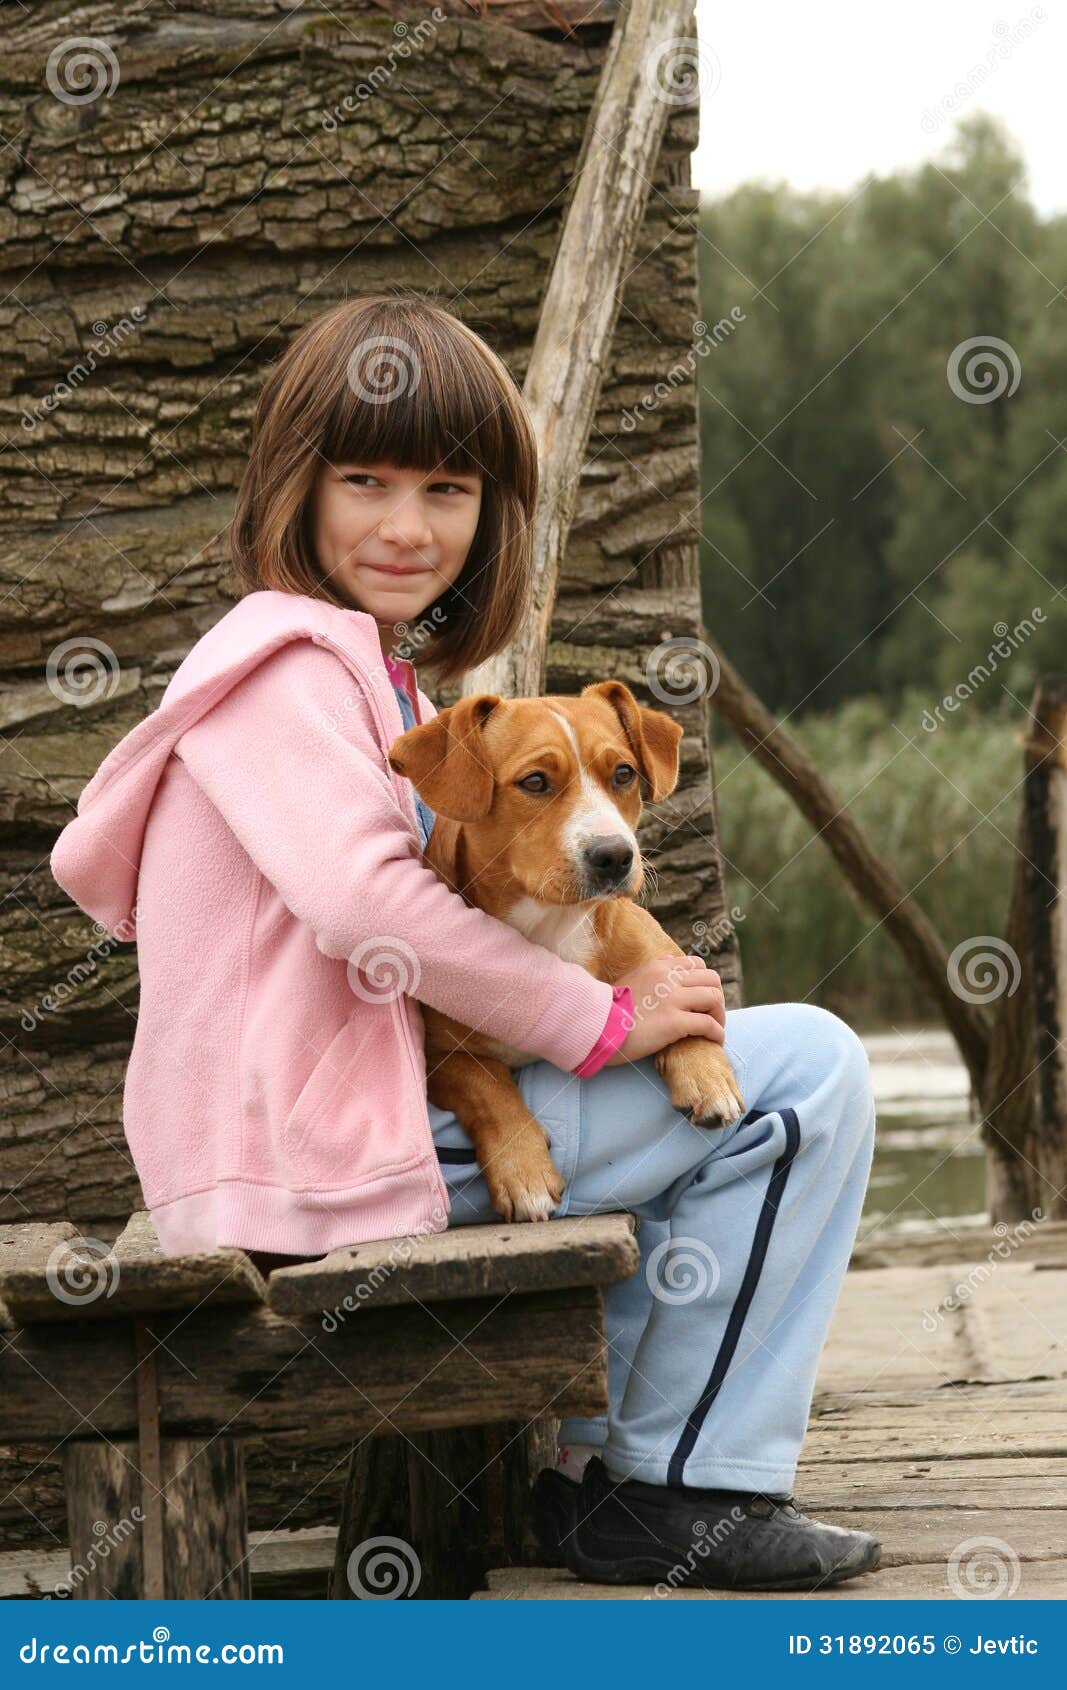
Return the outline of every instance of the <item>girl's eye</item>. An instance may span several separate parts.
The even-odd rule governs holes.
[[[636,777],[636,771],[631,765],[623,764],[618,766],[615,772],[615,783],[619,786],[627,786],[631,785]]]
[[[535,794],[542,794],[548,791],[550,784],[547,777],[543,772],[537,771],[529,775],[516,783],[522,789]],[[531,785],[530,782],[539,782],[541,785]]]
[[[378,479],[368,473],[362,472],[354,472],[343,476],[346,482],[354,484],[375,481]]]
[[[456,483],[448,482],[434,484],[432,491],[442,491],[447,489],[451,489],[457,492],[462,493],[468,490]]]

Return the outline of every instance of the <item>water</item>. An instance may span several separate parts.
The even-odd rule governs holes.
[[[970,1111],[968,1077],[951,1036],[939,1028],[920,1027],[862,1034],[870,1058],[878,1119],[875,1155],[859,1236],[930,1229],[941,1219],[950,1220],[954,1228],[984,1224],[987,1219],[985,1187],[985,1150]]]

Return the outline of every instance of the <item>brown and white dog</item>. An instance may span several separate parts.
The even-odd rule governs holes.
[[[650,957],[685,953],[634,898],[643,890],[644,870],[635,832],[642,806],[639,776],[644,776],[650,803],[666,798],[677,785],[682,728],[667,713],[641,706],[623,683],[613,679],[586,686],[580,694],[506,700],[490,693],[467,697],[396,738],[387,758],[437,815],[423,860],[464,899],[611,984]],[[455,1114],[472,1141],[495,1208],[507,1220],[547,1219],[564,1190],[543,1129],[527,1108],[509,1070],[537,1059],[424,1006],[429,1099]],[[699,1126],[721,1127],[736,1119],[744,1104],[723,1047],[700,1035],[682,1037],[654,1057],[674,1105]]]

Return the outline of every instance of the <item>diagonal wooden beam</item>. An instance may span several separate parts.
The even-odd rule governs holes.
[[[491,692],[507,698],[543,693],[545,658],[562,556],[572,522],[579,483],[603,373],[617,317],[621,290],[645,213],[651,178],[668,117],[691,81],[694,104],[697,91],[693,0],[629,0],[620,10],[589,117],[574,186],[543,304],[523,391],[538,442],[540,490],[533,528],[533,558],[529,606],[518,637],[505,651],[465,674],[462,695]]]

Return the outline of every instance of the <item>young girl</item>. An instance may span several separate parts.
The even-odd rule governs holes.
[[[605,1293],[610,1409],[603,1419],[563,1421],[559,1467],[540,1475],[536,1497],[542,1531],[583,1577],[743,1587],[815,1588],[876,1565],[876,1540],[807,1519],[789,1501],[820,1354],[854,1239],[872,1154],[874,1118],[864,1048],[842,1020],[805,1003],[725,1011],[718,977],[699,960],[655,959],[612,988],[462,900],[420,858],[434,818],[385,755],[403,729],[435,714],[410,658],[449,682],[510,642],[522,612],[537,484],[536,446],[519,394],[500,359],[454,316],[416,298],[346,300],[301,331],[265,379],[232,526],[232,557],[245,595],[193,646],[154,711],[105,758],[51,855],[56,881],[109,931],[136,932],[142,996],[124,1095],[124,1128],[159,1238],[167,1254],[239,1245],[265,1268],[350,1244],[496,1219],[470,1142],[456,1117],[427,1103],[420,1001],[540,1058],[516,1072],[523,1099],[546,1130],[566,1188],[557,1216],[627,1209],[641,1217],[639,1271]],[[689,1032],[725,1040],[748,1110],[731,1128],[709,1133],[673,1110],[652,1054]]]

